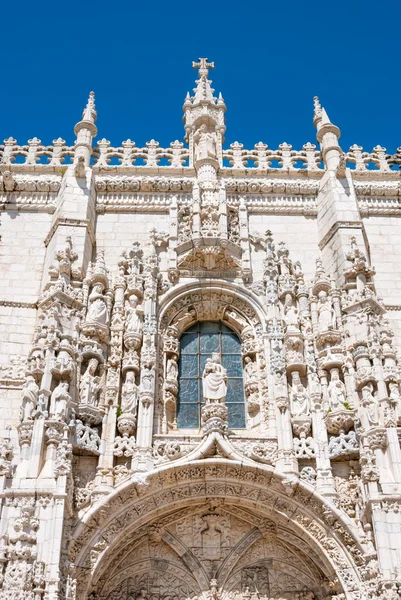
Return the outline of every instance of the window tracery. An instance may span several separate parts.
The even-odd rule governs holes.
[[[201,421],[201,409],[203,402],[202,375],[208,358],[211,358],[213,353],[220,354],[223,367],[227,370],[227,387],[226,404],[228,408],[228,423],[231,428],[245,428],[245,410],[241,342],[236,333],[221,322],[204,321],[196,323],[183,332],[180,341],[180,347],[181,353],[179,362],[178,385],[177,424],[178,428],[188,428],[199,429]]]

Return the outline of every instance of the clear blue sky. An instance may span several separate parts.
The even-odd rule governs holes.
[[[401,57],[400,44],[401,0],[298,0],[274,1],[266,0],[194,2],[180,0],[139,2],[135,0],[96,1],[72,0],[65,2],[24,0],[20,2],[6,2],[2,8],[2,44],[0,112],[0,140],[11,135],[22,144],[35,135],[47,144],[60,135],[70,143],[74,141],[73,127],[80,117],[90,89],[96,92],[99,138],[106,137],[116,146],[129,137],[140,145],[154,137],[162,146],[183,138],[182,105],[187,90],[192,90],[196,73],[191,67],[191,61],[203,55],[216,62],[212,77],[216,92],[222,91],[227,107],[226,146],[237,139],[250,149],[259,140],[273,148],[285,141],[298,148],[307,141],[316,141],[312,120],[312,97],[318,94],[332,121],[342,130],[341,144],[346,151],[354,142],[368,150],[379,143],[392,152],[401,144]]]

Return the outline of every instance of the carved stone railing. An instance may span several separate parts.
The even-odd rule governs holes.
[[[54,167],[61,166],[65,161],[67,157],[71,159],[74,155],[74,146],[67,146],[65,141],[60,138],[53,141],[53,146],[44,146],[38,138],[28,139],[28,144],[22,146],[18,145],[16,140],[11,137],[3,141],[5,145],[0,145],[0,165],[10,165],[14,163],[22,164],[28,166],[34,166],[38,164],[47,164]]]
[[[228,159],[230,167],[235,169],[254,168],[261,170],[276,168],[287,170],[303,169],[313,171],[317,171],[322,168],[321,155],[314,144],[306,143],[301,151],[293,150],[291,145],[286,143],[280,144],[278,150],[272,150],[268,148],[267,144],[260,142],[254,146],[254,150],[244,150],[242,143],[234,142],[228,150],[223,150],[223,161]]]
[[[354,144],[345,155],[346,162],[346,166],[357,172],[374,171],[385,173],[392,171],[401,169],[401,147],[397,149],[396,153],[392,155],[386,153],[386,148],[379,146],[375,146],[371,152],[364,152],[363,147]]]
[[[147,142],[145,147],[136,147],[135,143],[130,140],[123,141],[121,147],[111,147],[109,140],[103,139],[98,142],[98,147],[94,149],[93,156],[97,167],[108,167],[113,159],[117,159],[117,165],[113,161],[113,166],[129,167],[135,165],[139,158],[143,162],[137,166],[158,167],[163,159],[167,160],[167,166],[175,168],[180,168],[183,166],[188,166],[189,150],[184,147],[183,143],[176,140],[170,144],[170,148],[161,148],[158,142],[154,140]]]
[[[257,143],[252,150],[246,150],[241,143],[235,142],[230,145],[229,149],[223,150],[223,168],[238,170],[249,169],[259,171],[278,169],[286,171],[294,171],[303,170],[311,172],[318,172],[324,170],[321,154],[312,143],[303,144],[302,150],[293,150],[292,146],[286,143],[280,144],[278,150],[269,149],[267,145],[261,142]],[[91,161],[93,165],[99,168],[115,167],[120,168],[136,166],[153,168],[157,167],[184,168],[189,166],[189,149],[181,142],[176,140],[167,148],[160,147],[157,141],[151,140],[142,147],[137,147],[133,141],[125,140],[120,147],[112,147],[107,139],[101,139],[94,148]],[[43,145],[38,138],[31,138],[26,145],[18,145],[16,140],[10,136],[0,147],[0,166],[21,165],[33,167],[40,164],[58,168],[73,161],[75,146],[68,146],[61,137],[53,141],[53,145]],[[396,172],[401,169],[401,147],[393,154],[388,154],[385,147],[375,146],[371,152],[365,152],[362,147],[355,144],[344,154],[347,166],[355,172],[378,172],[383,173]]]

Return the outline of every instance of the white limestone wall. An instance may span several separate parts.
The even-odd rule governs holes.
[[[50,214],[43,212],[23,212],[8,210],[1,213],[0,277],[0,299],[18,302],[36,302],[39,291],[46,248],[44,242],[49,231],[52,218]]]
[[[129,249],[133,242],[139,242],[143,248],[149,241],[149,235],[151,230],[155,228],[159,232],[169,232],[169,213],[164,212],[134,213],[106,213],[97,215],[96,228],[96,240],[97,248],[105,250],[105,260],[107,268],[109,269],[113,278],[117,272],[118,262],[120,260],[122,252]],[[162,251],[160,268],[163,271],[167,269],[167,262],[166,253]]]
[[[11,210],[1,213],[0,275],[0,364],[9,364],[11,359],[18,355],[27,356],[31,345],[37,311],[34,307],[28,308],[17,305],[21,303],[27,303],[33,305],[38,299],[46,249],[44,241],[49,230],[51,221],[51,214],[39,212],[20,212]]]
[[[290,257],[293,262],[300,261],[307,281],[314,276],[316,265],[316,260],[319,256],[317,222],[315,217],[308,217],[301,215],[278,215],[254,213],[249,213],[249,230],[250,234],[263,237],[267,229],[271,230],[277,249],[279,242],[284,241],[290,253]],[[263,274],[263,262],[265,254],[262,248],[255,248],[251,243],[251,258],[254,271],[254,280],[258,280],[262,278]]]
[[[363,219],[363,221],[370,247],[371,264],[376,268],[375,283],[378,295],[383,298],[385,305],[401,307],[401,217],[379,216],[371,216]],[[395,333],[397,340],[397,345],[401,350],[401,310],[395,310],[387,312],[387,317],[390,321]]]

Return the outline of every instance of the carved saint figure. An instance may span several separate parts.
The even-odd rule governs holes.
[[[126,331],[130,333],[136,333],[140,334],[142,331],[142,318],[137,308],[138,304],[138,299],[135,294],[131,294],[128,300],[128,303],[126,307],[126,313],[127,317],[126,322]]]
[[[363,408],[362,423],[364,427],[378,426],[380,424],[379,419],[379,406],[373,394],[373,386],[370,382],[362,388],[362,395],[361,404]]]
[[[257,379],[257,367],[256,362],[254,362],[248,355],[244,360],[244,383],[247,383],[256,379]]]
[[[152,392],[153,387],[154,373],[153,369],[150,367],[143,367],[141,377],[141,387],[142,391],[147,392]]]
[[[390,394],[389,397],[392,404],[396,406],[400,406],[401,398],[400,392],[399,390],[399,386],[397,383],[391,382],[389,385],[390,390]]]
[[[62,421],[65,421],[67,417],[67,414],[71,399],[69,392],[68,394],[69,385],[67,381],[61,381],[56,387],[53,392],[51,396],[50,409],[50,416]]]
[[[291,294],[286,294],[285,300],[284,311],[284,319],[287,327],[287,331],[299,331],[299,326],[298,311],[294,305],[293,299]]]
[[[204,123],[195,133],[194,137],[195,147],[195,161],[210,158],[215,159],[217,158],[216,135],[215,133],[208,132],[207,127]]]
[[[97,394],[99,390],[99,384],[100,378],[95,375],[98,365],[98,360],[94,358],[90,359],[86,370],[81,379],[80,386],[80,402],[92,406],[97,406]]]
[[[345,384],[341,380],[339,375],[339,371],[336,367],[331,370],[331,379],[328,388],[328,392],[330,403],[330,408],[334,411],[343,408],[346,401],[346,391]]]
[[[135,375],[133,371],[128,371],[126,377],[125,381],[122,387],[122,392],[121,409],[123,413],[130,413],[135,415],[137,406],[138,398],[138,387],[135,382]]]
[[[22,390],[22,421],[33,419],[34,412],[37,406],[38,402],[39,387],[37,385],[33,376],[28,376]]]
[[[203,394],[205,401],[219,401],[224,402],[227,392],[227,370],[221,365],[221,361],[219,353],[213,353],[211,358],[208,358],[206,362],[202,377],[203,389]]]
[[[169,358],[167,362],[166,371],[166,379],[173,381],[177,381],[178,373],[177,359],[174,355],[173,357]]]
[[[331,301],[326,291],[322,290],[318,293],[319,298],[317,307],[318,313],[318,321],[319,331],[321,332],[333,329],[335,329],[336,323],[334,310],[332,306]]]
[[[96,322],[100,324],[105,325],[107,322],[108,315],[107,314],[107,306],[104,298],[103,293],[104,286],[100,283],[96,283],[93,288],[89,296],[89,306],[86,318],[86,322]]]
[[[306,390],[301,381],[299,372],[295,371],[292,374],[292,384],[290,392],[291,412],[293,416],[309,415],[309,401],[308,394]]]

